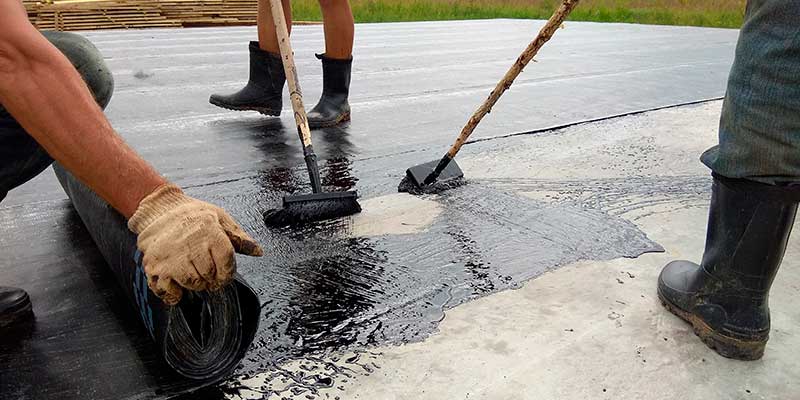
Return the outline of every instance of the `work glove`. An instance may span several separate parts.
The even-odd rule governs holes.
[[[192,291],[217,290],[231,281],[236,268],[235,252],[252,256],[260,256],[264,253],[259,246],[223,209],[185,195],[178,186],[167,184],[160,187],[141,201],[138,208],[128,222],[129,229],[138,235],[137,245],[143,256],[143,265],[150,289],[167,304],[172,305],[179,303],[184,288]]]

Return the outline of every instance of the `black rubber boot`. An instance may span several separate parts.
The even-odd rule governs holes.
[[[316,105],[308,114],[308,121],[311,128],[317,128],[334,126],[342,122],[350,121],[350,106],[348,100],[351,75],[352,58],[345,60],[341,60],[328,58],[323,54],[316,54],[317,58],[322,60],[323,72],[323,91],[320,100]]]
[[[20,289],[0,286],[0,328],[5,328],[15,323],[31,317],[33,315],[31,302],[29,296],[25,291]]]
[[[692,325],[696,334],[710,347],[724,357],[742,360],[755,360],[762,357],[770,330],[768,296],[771,285],[781,263],[797,210],[797,201],[788,197],[788,190],[751,182],[718,177],[714,179],[705,251],[701,265],[686,261],[672,261],[661,271],[658,283],[658,296],[667,309]]]
[[[261,50],[257,42],[251,41],[249,46],[250,58],[250,71],[249,80],[246,86],[236,93],[229,95],[212,94],[209,100],[211,104],[230,110],[243,111],[256,111],[266,115],[279,116],[282,108],[282,93],[286,78],[283,65],[280,56]]]

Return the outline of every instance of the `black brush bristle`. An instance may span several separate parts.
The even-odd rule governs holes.
[[[290,225],[292,221],[290,214],[283,209],[272,209],[264,212],[264,221],[267,226],[278,227]]]
[[[406,192],[413,195],[432,194],[437,194],[450,189],[464,185],[467,183],[466,179],[462,177],[441,181],[434,181],[431,185],[419,186],[413,183],[408,177],[405,177],[400,183],[398,187],[398,192]]]
[[[429,162],[412,167],[406,171],[406,175],[400,183],[398,187],[398,192],[407,192],[411,194],[435,194],[451,188],[463,185],[465,183],[464,174],[457,162],[447,157],[441,160]],[[436,169],[446,161],[444,160],[449,160],[445,167],[431,183],[425,184],[427,180],[434,178],[433,174]]]
[[[283,209],[269,210],[264,215],[266,225],[275,227],[291,225],[297,223],[304,223],[320,221],[344,217],[361,212],[361,207],[357,200],[357,194],[353,192],[312,195],[291,196],[284,199],[284,205]]]

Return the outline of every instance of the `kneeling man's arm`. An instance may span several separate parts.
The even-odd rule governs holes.
[[[48,41],[29,23],[24,7],[19,2],[0,0],[0,102],[33,138],[57,161],[127,218],[129,228],[138,235],[138,245],[143,254],[144,266],[150,288],[169,304],[177,304],[184,290],[214,290],[229,282],[235,271],[234,252],[257,256],[262,254],[262,250],[225,211],[213,205],[188,197],[177,187],[170,184],[132,150],[113,129],[80,76],[65,56]]]

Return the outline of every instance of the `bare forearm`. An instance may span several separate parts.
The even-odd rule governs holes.
[[[94,190],[125,216],[130,217],[136,209],[140,200],[166,181],[156,171],[143,160],[116,134],[78,73],[64,56],[45,39],[36,33],[37,37],[26,37],[25,41],[13,46],[6,44],[0,54],[0,102],[35,140],[56,160]]]

